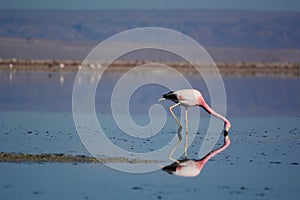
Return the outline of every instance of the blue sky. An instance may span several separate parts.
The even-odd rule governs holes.
[[[8,8],[15,9],[15,8],[20,9],[227,9],[252,10],[282,11],[295,11],[300,12],[300,0],[0,0],[0,8],[4,9]]]

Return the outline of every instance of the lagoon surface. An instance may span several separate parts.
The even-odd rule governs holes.
[[[295,78],[267,77],[225,77],[224,81],[227,98],[227,117],[232,121],[232,128],[229,133],[231,140],[231,145],[224,151],[212,159],[207,163],[199,176],[192,178],[186,178],[170,175],[161,170],[138,174],[121,172],[110,168],[102,164],[80,163],[0,163],[0,199],[180,199],[184,198],[197,199],[298,199],[300,194],[298,184],[300,180],[300,161],[299,157],[300,149],[300,106],[299,79]],[[0,152],[7,152],[40,154],[41,153],[58,153],[91,156],[80,140],[75,127],[72,114],[72,90],[76,73],[68,72],[17,72],[1,71],[0,76]],[[108,131],[107,137],[115,144],[127,150],[138,151],[152,151],[168,143],[177,133],[177,126],[169,114],[165,126],[159,135],[149,138],[141,145],[140,140],[132,140],[117,128],[111,117],[109,99],[113,84],[120,75],[116,74],[106,74],[99,87],[99,91],[105,89],[106,93],[100,92],[96,94],[96,108],[99,119]],[[148,109],[162,94],[166,92],[166,88],[149,85],[138,90],[132,97],[135,106],[131,108],[132,117],[137,123],[146,124],[148,119]],[[187,154],[196,159],[203,137],[202,133],[205,129],[208,115],[200,111],[202,119],[199,129]],[[187,76],[193,87],[200,88],[197,76]],[[203,87],[203,96],[209,99],[207,91]],[[161,104],[166,108],[171,105],[170,101]],[[222,141],[221,136],[216,147],[221,145]],[[160,159],[168,162],[166,156]]]

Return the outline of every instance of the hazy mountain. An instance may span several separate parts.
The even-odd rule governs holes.
[[[166,27],[180,31],[192,37],[205,46],[220,47],[236,47],[259,48],[286,48],[291,49],[300,48],[300,13],[267,12],[249,11],[222,11],[218,10],[214,11],[194,10],[110,10],[88,11],[40,10],[1,10],[0,15],[0,37],[13,37],[29,39],[39,39],[73,41],[100,41],[122,31],[137,27],[152,26]]]
[[[83,59],[93,47],[103,40],[118,33],[132,28],[154,26],[170,28],[184,33],[196,40],[206,48],[215,61],[237,62],[241,61],[260,62],[300,62],[300,13],[269,12],[247,11],[238,11],[172,10],[119,10],[77,11],[71,10],[67,11],[59,10],[0,10],[0,58],[52,59]],[[160,57],[153,57],[158,60],[167,59],[165,54]],[[140,54],[139,59],[148,59],[147,55]]]

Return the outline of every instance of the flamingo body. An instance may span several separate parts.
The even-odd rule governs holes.
[[[163,98],[170,100],[176,103],[179,103],[184,106],[188,107],[197,106],[201,103],[201,99],[203,99],[202,95],[198,90],[192,89],[185,89],[183,90],[179,90],[174,92],[172,91],[164,95],[163,94]]]
[[[203,108],[205,111],[214,116],[224,121],[224,127],[227,132],[231,126],[231,124],[229,120],[228,120],[223,116],[217,113],[212,109],[211,109],[205,101],[200,91],[199,91],[195,89],[181,89],[183,90],[172,91],[168,93],[164,94],[160,100],[170,100],[178,104],[185,106],[186,108],[189,107],[199,106]]]

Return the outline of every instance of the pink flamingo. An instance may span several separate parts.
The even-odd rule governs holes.
[[[187,153],[188,133],[188,107],[200,106],[201,107],[207,112],[212,115],[224,121],[224,135],[227,136],[229,130],[231,126],[231,125],[230,121],[220,114],[219,114],[213,110],[213,109],[208,106],[201,94],[200,91],[193,89],[182,89],[184,90],[172,91],[163,95],[159,100],[159,101],[164,100],[170,100],[174,102],[175,102],[175,104],[169,107],[169,110],[179,127],[178,132],[178,137],[179,139],[174,148],[169,155],[169,159],[175,162],[180,163],[179,161],[173,158],[172,157],[177,147],[181,140],[180,132],[181,132],[182,127],[179,121],[173,112],[172,109],[177,106],[181,105],[185,107],[185,118],[186,136],[186,140],[184,146],[184,151],[185,157],[187,157]]]

